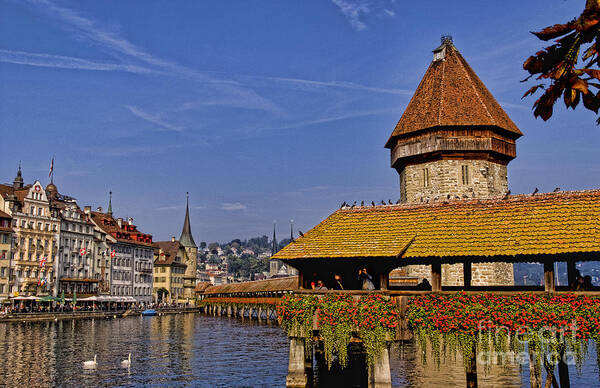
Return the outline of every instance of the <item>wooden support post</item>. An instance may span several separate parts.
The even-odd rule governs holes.
[[[299,271],[298,276],[298,289],[304,289],[304,283],[303,285],[304,279],[303,272]]]
[[[475,344],[473,344],[471,357],[467,360],[465,365],[466,379],[466,388],[477,388],[477,366],[476,362],[477,356],[477,349]]]
[[[388,290],[389,284],[389,273],[387,272],[385,272],[380,274],[380,289],[383,290]]]
[[[571,286],[575,286],[576,284],[576,274],[577,270],[576,267],[576,263],[574,259],[571,259],[567,260],[567,267],[568,285]]]
[[[548,292],[554,292],[555,290],[555,279],[554,264],[554,260],[548,260],[544,261],[544,275],[545,291]]]
[[[570,388],[570,382],[569,375],[568,366],[565,362],[564,358],[565,354],[564,353],[564,348],[560,353],[560,357],[558,365],[558,371],[560,386],[560,388]]]
[[[303,388],[307,386],[308,380],[305,368],[305,343],[303,338],[299,338],[291,337],[290,342],[289,358],[288,373],[286,379],[286,387],[291,388]]]
[[[539,360],[536,360],[536,355],[530,344],[528,348],[529,358],[530,380],[530,388],[541,388],[542,384],[541,377],[541,373]]]
[[[464,286],[462,286],[466,289],[470,289],[472,285],[472,263],[470,262],[467,262],[463,263],[463,272]]]
[[[441,262],[437,261],[431,264],[431,279],[432,291],[437,292],[441,291],[442,287],[441,286],[442,281],[441,276],[442,271],[441,268]]]
[[[391,375],[389,356],[389,343],[381,352],[375,363],[369,370],[368,383],[369,381],[369,388],[392,388]]]

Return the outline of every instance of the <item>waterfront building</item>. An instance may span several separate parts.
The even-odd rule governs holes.
[[[140,232],[133,223],[133,219],[113,218],[112,205],[110,202],[106,214],[99,211],[90,211],[90,218],[94,225],[114,240],[110,246],[111,268],[110,281],[111,295],[118,296],[131,296],[139,302],[148,303],[152,302],[152,281],[154,250],[151,235]]]
[[[8,214],[0,210],[0,299],[7,299],[10,295],[10,287],[12,275],[12,244],[13,240],[12,217]]]
[[[183,296],[186,300],[188,302],[195,298],[195,288],[197,281],[197,264],[198,248],[192,236],[189,212],[189,193],[186,193],[186,211],[181,235],[179,239],[179,242],[184,249],[185,253],[181,258],[186,267],[183,279],[184,281],[183,285],[184,291]]]
[[[51,211],[50,202],[40,181],[36,181],[32,184],[24,185],[20,166],[12,185],[0,185],[0,210],[6,213],[12,217],[14,238],[12,261],[15,276],[10,285],[12,294],[18,292],[22,295],[40,295],[57,294],[58,244],[60,221],[55,211]]]
[[[49,200],[51,210],[60,217],[58,260],[57,270],[58,294],[72,295],[75,291],[78,296],[88,296],[97,295],[99,279],[95,269],[96,264],[93,258],[94,225],[89,219],[89,215],[84,213],[77,204],[75,199],[59,193],[52,180],[46,188],[46,193]]]
[[[185,303],[190,301],[184,291],[184,278],[186,274],[187,266],[185,263],[187,255],[187,251],[183,245],[173,237],[170,241],[155,242],[154,259],[154,267],[153,298],[157,303],[159,300],[158,291],[162,289],[168,291],[168,295],[163,295],[161,300],[164,302]]]
[[[112,262],[111,258],[112,246],[117,240],[93,223],[93,243],[91,252],[94,263],[93,269],[94,271],[94,278],[98,280],[98,293],[102,295],[110,295],[111,291],[111,274]],[[84,206],[84,213],[89,217],[91,217],[91,206]],[[98,208],[97,211],[102,214],[102,208]]]

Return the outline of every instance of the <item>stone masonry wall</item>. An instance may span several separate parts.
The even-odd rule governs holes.
[[[490,198],[504,196],[508,189],[507,172],[507,166],[486,160],[440,160],[416,165],[411,165],[404,167],[400,174],[401,200],[408,203],[424,203],[434,201],[442,201],[448,199],[449,195],[451,199],[476,198]],[[462,166],[468,166],[468,184],[463,184],[462,173]],[[425,185],[425,169],[428,170],[429,180]]]
[[[471,285],[477,286],[514,285],[514,272],[512,263],[474,263],[472,266],[472,278]],[[463,264],[442,264],[442,286],[461,286],[464,284],[463,271]],[[406,267],[407,275],[411,277],[417,277],[420,283],[425,277],[431,284],[431,267],[427,265],[412,265]]]
[[[484,160],[440,160],[421,164],[406,166],[400,173],[401,201],[407,203],[424,203],[454,199],[491,198],[504,196],[508,190],[507,169],[506,165]],[[478,263],[472,265],[472,285],[514,285],[513,265],[509,263]],[[442,269],[442,286],[453,286],[463,285],[463,264],[443,264]],[[431,283],[431,269],[429,265],[407,266],[407,275],[419,278],[419,282],[426,277]],[[464,165],[468,166],[468,184],[463,183],[463,169]],[[425,175],[427,168],[428,180]]]

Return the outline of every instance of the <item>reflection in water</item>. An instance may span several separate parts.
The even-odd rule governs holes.
[[[288,343],[286,335],[280,327],[241,320],[192,314],[179,314],[156,317],[69,321],[34,323],[0,323],[0,384],[8,386],[158,386],[241,387],[281,387],[285,385],[288,357]],[[391,354],[393,384],[397,387],[465,387],[461,359],[446,363],[438,369],[432,361],[423,367],[413,345],[404,345],[402,349],[394,345]],[[479,376],[479,387],[529,387],[527,366],[522,372],[515,365],[508,369],[494,368],[486,377],[481,366]],[[598,378],[594,357],[590,357],[579,377],[574,367],[570,368],[572,386],[598,386]],[[83,361],[92,359],[96,353],[98,364],[96,370],[83,370]],[[122,368],[120,363],[129,353],[133,354],[131,368]]]

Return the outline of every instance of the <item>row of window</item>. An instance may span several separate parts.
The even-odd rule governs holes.
[[[35,229],[42,231],[50,231],[51,228],[53,232],[57,232],[57,225],[55,224],[49,225],[51,224],[47,223],[43,224],[42,222],[38,222],[37,224],[37,228],[36,228],[36,224],[32,221],[27,222],[26,220],[21,220],[20,223],[20,227],[24,229],[26,228],[31,229]],[[15,226],[19,225],[19,221],[20,220],[16,219],[13,222],[13,226]]]
[[[113,280],[117,280],[130,281],[131,279],[131,272],[127,271],[113,271]]]
[[[38,271],[38,270],[25,269],[25,270],[18,269],[17,271],[16,269],[16,274],[17,278],[21,279],[24,278],[38,278],[38,274],[40,279],[45,277],[48,279],[53,279],[54,275],[54,273],[52,270],[47,272],[43,270]]]
[[[151,283],[152,281],[152,277],[149,275],[140,274],[136,274],[135,277],[135,283]]]
[[[91,244],[91,240],[72,239],[72,240],[68,238],[64,238],[62,244],[63,242],[63,246],[67,249],[71,248],[75,249],[79,249],[83,248],[87,249],[89,248]]]
[[[133,287],[133,295],[132,292],[132,287],[128,286],[112,286],[112,295],[127,296],[131,295],[138,296],[151,296],[151,287]]]
[[[91,233],[90,226],[85,226],[85,228],[80,224],[63,223],[61,227],[63,231],[71,231],[76,232],[83,233],[84,229],[86,234],[90,234]]]

